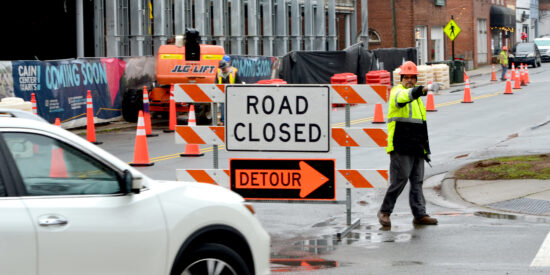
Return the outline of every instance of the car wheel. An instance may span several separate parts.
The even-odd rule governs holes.
[[[185,259],[181,259],[181,262],[178,262],[172,274],[184,275],[199,274],[239,275],[249,275],[250,273],[246,264],[242,258],[235,251],[224,245],[213,243],[208,243],[199,247],[189,254]]]
[[[129,89],[123,94],[122,105],[122,115],[124,119],[128,122],[136,122],[138,118],[138,114],[139,110],[143,110],[143,92],[138,89]]]

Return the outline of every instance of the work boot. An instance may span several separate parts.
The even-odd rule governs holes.
[[[413,223],[417,225],[437,225],[438,221],[436,218],[433,218],[427,215],[420,218],[415,218],[413,219]]]
[[[379,223],[383,226],[391,226],[390,216],[389,214],[383,213],[379,211],[377,215],[379,220]]]

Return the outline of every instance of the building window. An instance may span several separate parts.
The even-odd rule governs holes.
[[[434,0],[435,5],[438,6],[445,6],[445,0]]]
[[[373,29],[369,29],[368,33],[369,37],[369,43],[374,43],[379,44],[381,43],[381,39],[379,33]]]

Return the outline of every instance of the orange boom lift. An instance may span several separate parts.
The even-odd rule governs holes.
[[[156,56],[157,62],[156,77],[156,81],[149,90],[149,108],[151,112],[160,112],[164,116],[168,117],[170,97],[170,85],[180,83],[215,83],[215,78],[218,67],[219,61],[222,60],[225,53],[223,47],[218,45],[211,45],[199,44],[200,37],[198,31],[194,29],[187,29],[185,35],[185,43],[182,36],[176,36],[176,40],[174,45],[161,45]],[[122,103],[122,112],[123,116],[126,121],[135,122],[139,111],[143,109],[142,97],[141,90],[136,90],[130,89],[125,92]],[[197,120],[197,124],[202,125],[206,125],[211,124],[212,114],[211,103],[196,103],[195,107]],[[190,108],[190,103],[176,102],[176,112],[188,113]]]

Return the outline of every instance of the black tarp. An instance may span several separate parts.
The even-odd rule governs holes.
[[[349,47],[342,51],[303,51],[291,52],[282,58],[281,66],[279,72],[279,77],[290,84],[326,84],[330,83],[330,79],[334,74],[343,73],[352,73],[358,75],[358,83],[362,84],[365,83],[365,74],[372,70],[378,70],[378,65],[383,61],[384,69],[391,72],[402,64],[403,60],[407,60],[416,61],[416,48],[400,48],[378,49],[371,51],[364,48],[362,42]]]

